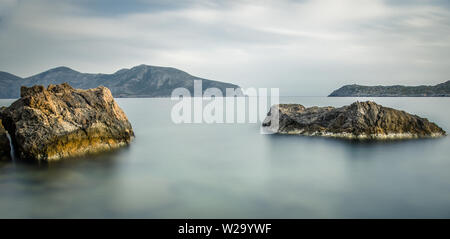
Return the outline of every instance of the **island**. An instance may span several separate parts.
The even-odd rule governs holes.
[[[20,77],[9,73],[0,71],[0,98],[9,99],[15,99],[19,97],[20,87],[25,86],[41,85],[46,86],[50,84],[61,84],[66,82],[75,88],[84,89],[88,89],[95,88],[102,85],[110,89],[112,95],[116,98],[142,98],[165,97],[170,97],[173,90],[177,88],[187,88],[193,96],[194,88],[194,81],[201,81],[203,91],[209,88],[219,88],[224,96],[227,88],[236,89],[241,89],[238,85],[205,79],[193,76],[176,68],[168,67],[151,66],[142,64],[128,69],[122,69],[112,74],[93,73],[82,73],[67,67],[57,67],[35,75],[25,78]]]
[[[267,116],[262,124],[264,130],[270,133],[283,134],[290,134],[312,136],[321,136],[354,139],[400,139],[413,138],[436,137],[446,136],[446,132],[434,123],[428,121],[427,119],[398,110],[382,106],[371,101],[364,102],[356,102],[350,105],[337,108],[329,106],[327,107],[311,107],[307,108],[299,104],[279,104],[272,106]]]
[[[79,156],[113,150],[129,144],[134,137],[132,127],[125,114],[115,101],[109,89],[103,86],[85,90],[72,88],[68,83],[57,85],[50,85],[46,88],[39,85],[31,87],[21,87],[21,98],[14,102],[8,107],[1,108],[0,115],[3,125],[10,136],[14,150],[18,159],[23,160],[42,160],[47,161]]]
[[[400,85],[388,86],[366,86],[354,84],[352,85],[346,85],[332,92],[328,97],[450,97],[450,80],[443,83],[432,86],[404,86]]]

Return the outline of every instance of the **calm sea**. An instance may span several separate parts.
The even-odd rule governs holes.
[[[117,99],[119,104],[127,114],[137,137],[131,146],[117,152],[91,157],[67,160],[49,164],[33,164],[17,162],[0,162],[0,218],[221,218],[450,218],[450,138],[375,142],[360,142],[326,138],[295,136],[265,135],[259,134],[259,124],[173,124],[170,114],[173,103],[170,99]],[[378,103],[397,108],[425,117],[435,122],[445,130],[450,132],[450,98],[371,98]],[[358,98],[285,97],[280,99],[282,103],[298,103],[308,106],[341,106],[354,102]],[[0,105],[9,105],[13,100],[0,100]]]

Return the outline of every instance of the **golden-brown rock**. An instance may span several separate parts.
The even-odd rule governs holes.
[[[66,83],[59,85],[49,85],[46,90],[43,86],[21,87],[21,98],[16,101],[9,107],[2,111],[2,117],[5,127],[10,134],[17,156],[21,159],[44,160],[54,160],[111,150],[129,144],[134,136],[132,127],[123,111],[114,100],[109,89],[102,86],[87,90],[75,89]]]

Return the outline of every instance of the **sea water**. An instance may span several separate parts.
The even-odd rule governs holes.
[[[116,152],[49,163],[0,162],[0,218],[450,218],[450,137],[443,138],[394,141],[358,141],[289,135],[265,135],[259,133],[259,124],[174,124],[171,119],[171,109],[175,102],[168,99],[116,99],[133,125],[136,138],[130,146]],[[370,99],[385,106],[397,108],[429,119],[450,132],[450,98],[337,98],[315,97],[281,97],[281,103],[298,103],[308,106],[343,106],[358,100]],[[13,100],[0,100],[0,105],[8,106]]]

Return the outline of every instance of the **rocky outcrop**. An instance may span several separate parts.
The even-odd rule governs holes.
[[[111,150],[128,145],[134,136],[132,127],[124,113],[114,100],[109,89],[101,86],[93,89],[83,90],[73,88],[66,83],[59,85],[49,85],[46,90],[43,86],[21,87],[21,98],[2,111],[3,122],[12,139],[14,149],[19,159],[46,160],[54,160]]]
[[[7,133],[4,127],[3,127],[1,119],[0,120],[0,160],[9,160],[10,158],[10,145],[9,140],[7,136]]]
[[[446,135],[446,132],[435,124],[424,118],[401,111],[379,105],[373,102],[368,101],[366,102],[356,102],[348,106],[344,106],[339,108],[329,107],[313,107],[307,108],[298,104],[282,104],[272,106],[268,115],[263,123],[265,129],[274,133],[285,134],[294,134],[314,136],[321,136],[351,138],[366,139],[397,139],[406,138],[437,137]]]

